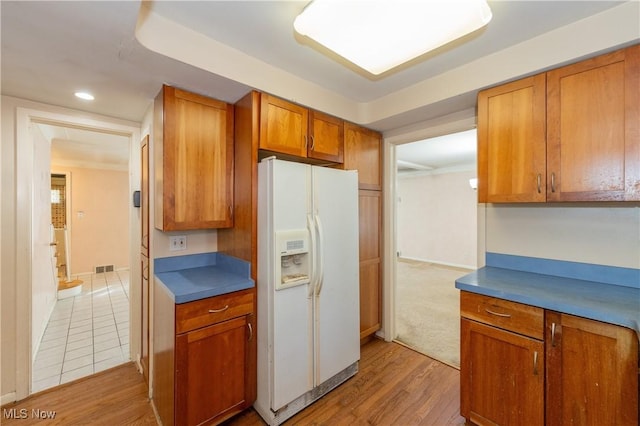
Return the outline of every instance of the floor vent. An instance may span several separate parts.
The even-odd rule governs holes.
[[[104,270],[106,272],[113,272],[114,270],[114,265],[106,265]]]
[[[96,266],[95,269],[95,273],[104,273],[105,267],[103,266]]]

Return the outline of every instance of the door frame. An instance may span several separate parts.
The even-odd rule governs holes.
[[[130,193],[139,186],[140,174],[138,147],[141,132],[140,128],[116,122],[121,120],[111,119],[107,117],[89,116],[81,111],[62,113],[16,107],[16,213],[16,258],[21,260],[16,265],[16,333],[16,400],[21,400],[31,393],[32,348],[31,339],[32,334],[31,313],[32,281],[32,258],[33,174],[33,157],[35,142],[30,130],[33,123],[42,123],[116,134],[129,137],[129,187]],[[139,315],[140,308],[139,283],[139,217],[132,205],[129,214],[130,276],[130,329],[136,332],[130,332],[130,354],[138,354],[134,358],[137,362],[139,355],[139,335],[140,325],[135,320]]]
[[[383,239],[385,243],[383,249],[382,328],[377,334],[389,342],[396,338],[395,315],[396,308],[395,301],[397,274],[397,170],[396,159],[396,146],[421,140],[472,129],[476,127],[475,107],[429,121],[392,131],[383,135],[383,171],[384,175],[383,212]],[[478,268],[484,266],[485,252],[485,204],[478,204],[477,212],[478,218],[477,225],[478,229],[477,236]]]

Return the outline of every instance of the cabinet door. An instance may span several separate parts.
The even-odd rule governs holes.
[[[306,108],[286,101],[267,94],[261,94],[261,100],[260,123],[260,139],[259,148],[262,149],[302,157],[307,157],[308,112]]]
[[[552,201],[575,201],[640,200],[640,44],[633,47],[604,55],[551,71],[547,75],[547,179],[548,187],[547,200]]]
[[[141,361],[143,375],[148,384],[149,382],[149,368],[150,364],[149,359],[150,326],[150,307],[149,274],[149,258],[143,254],[141,256]]]
[[[344,123],[345,143],[344,169],[351,170],[358,170],[359,184],[359,189],[378,190],[382,190],[382,156],[381,135],[373,130],[368,129],[349,123]]]
[[[367,337],[381,328],[381,239],[382,199],[380,191],[371,191],[359,190],[359,249],[360,271],[360,339]]]
[[[247,317],[244,316],[176,336],[176,424],[197,425],[207,421],[224,419],[242,410],[245,405],[245,367],[250,329],[247,325]]]
[[[638,425],[638,340],[634,331],[622,327],[560,313],[546,312],[547,368],[547,424],[552,425]]]
[[[233,184],[233,106],[225,103],[170,87],[164,87],[163,183],[163,215],[162,222],[164,231],[175,230],[202,229],[226,227],[232,226]]]
[[[544,425],[544,345],[541,341],[462,318],[461,323],[461,415],[477,425]]]
[[[141,189],[140,193],[141,197],[140,204],[141,226],[141,254],[148,257],[149,255],[149,136],[147,135],[143,140],[141,144]]]
[[[544,202],[546,198],[545,178],[546,174],[545,142],[545,74],[534,76],[480,92],[478,98],[478,198],[480,203],[505,202]]]
[[[149,307],[150,301],[149,294],[149,136],[146,136],[141,143],[141,202],[140,206],[141,224],[141,365],[145,379],[149,384],[149,342],[150,338],[149,333]]]
[[[309,128],[310,142],[308,145],[307,157],[311,158],[339,163],[343,163],[344,151],[344,123],[341,119],[315,111],[309,111]]]

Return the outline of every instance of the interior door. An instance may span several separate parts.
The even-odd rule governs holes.
[[[150,320],[149,311],[150,302],[149,281],[149,137],[148,135],[142,140],[141,147],[141,220],[141,283],[142,287],[141,296],[141,323],[142,327],[141,334],[141,363],[145,379],[149,384],[149,340],[150,342],[149,327]]]

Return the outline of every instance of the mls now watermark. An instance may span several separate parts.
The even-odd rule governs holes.
[[[36,409],[36,408],[29,410],[25,408],[20,409],[14,408],[9,409],[3,409],[3,417],[6,419],[54,419],[56,415],[56,411]]]

